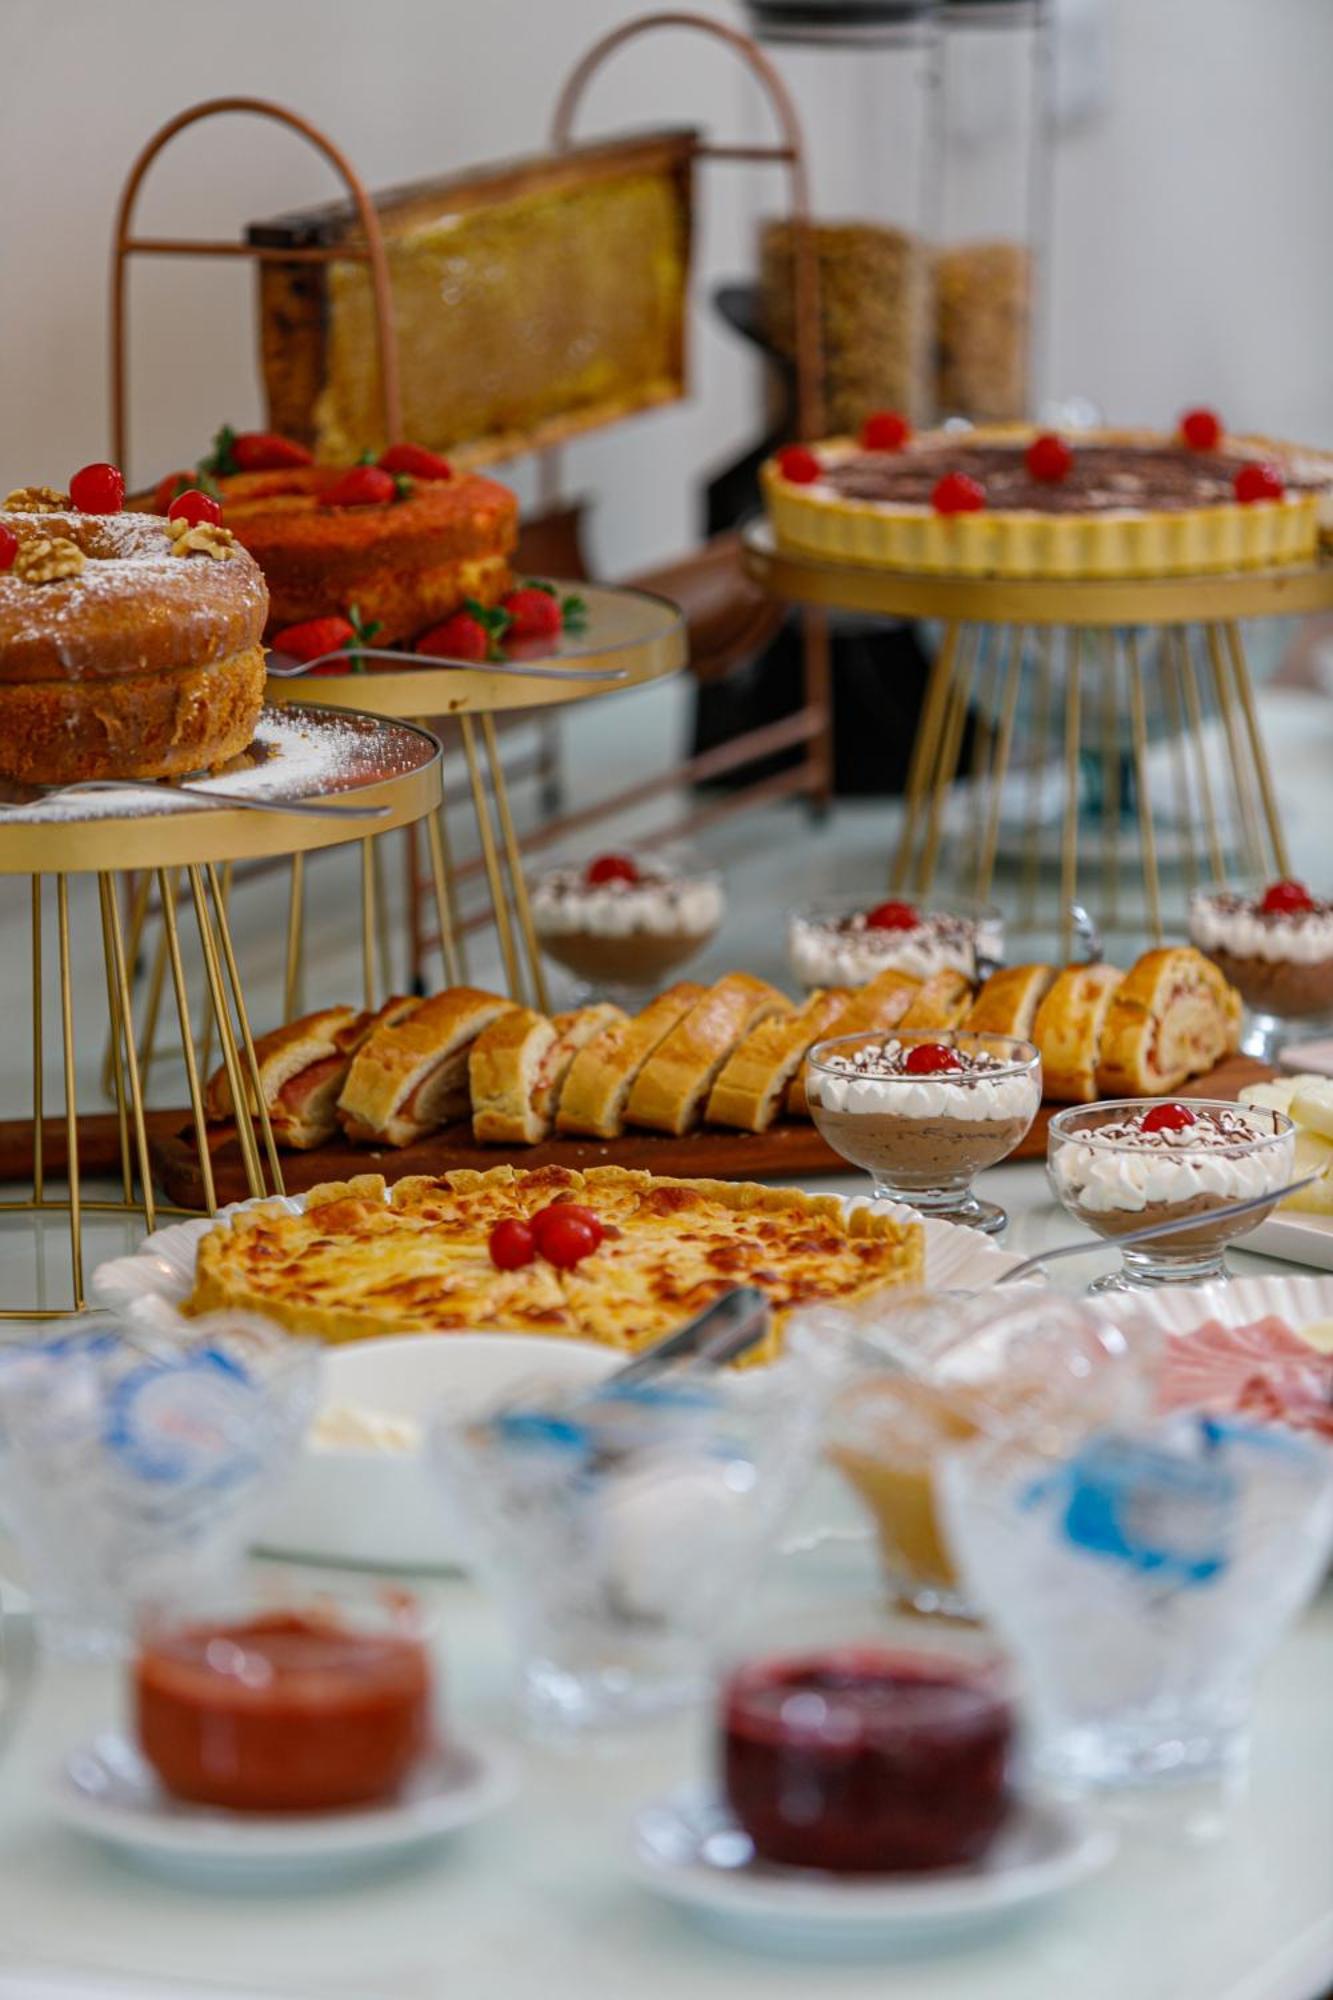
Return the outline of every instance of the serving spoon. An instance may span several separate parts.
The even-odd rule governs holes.
[[[73,796],[125,791],[162,797],[183,798],[214,810],[241,810],[307,818],[337,818],[349,820],[374,820],[384,818],[391,810],[389,805],[286,800],[267,800],[240,795],[214,793],[188,784],[164,785],[152,780],[117,779],[89,779],[56,787],[31,800],[10,802],[0,806],[0,815],[33,810],[53,800]]]

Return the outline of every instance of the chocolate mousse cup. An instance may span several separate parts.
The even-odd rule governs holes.
[[[720,875],[684,859],[678,867],[658,856],[630,849],[614,857],[634,868],[634,879],[589,880],[589,870],[574,866],[553,868],[535,878],[529,891],[533,930],[544,953],[583,983],[583,997],[617,999],[631,1003],[662,987],[715,938],[726,907]]]
[[[811,1050],[807,1088],[811,1114],[817,1128],[835,1152],[871,1174],[875,1199],[905,1204],[933,1216],[999,1235],[1008,1223],[1004,1209],[972,1193],[974,1176],[1010,1156],[1029,1130],[1041,1101],[1041,1059],[1032,1043],[1001,1035],[932,1030],[897,1033],[878,1031],[824,1041]]]
[[[1198,888],[1190,897],[1189,932],[1192,943],[1209,957],[1242,997],[1250,1014],[1243,1042],[1245,1052],[1268,1061],[1275,1060],[1290,1037],[1288,1024],[1300,1022],[1311,1026],[1333,1023],[1333,902],[1310,894],[1306,907],[1266,907],[1275,890],[1301,890],[1296,883]]]
[[[1181,1228],[1150,1242],[1122,1249],[1120,1270],[1091,1284],[1090,1292],[1136,1290],[1164,1284],[1224,1283],[1231,1277],[1223,1256],[1228,1243],[1254,1230],[1277,1206],[1278,1193],[1296,1175],[1294,1125],[1282,1112],[1221,1101],[1190,1099],[1180,1108],[1192,1121],[1178,1130],[1144,1131],[1144,1119],[1160,1116],[1171,1100],[1129,1098],[1070,1108],[1053,1117],[1048,1128],[1048,1178],[1058,1199],[1074,1219],[1110,1242],[1161,1222],[1179,1222]],[[1217,1212],[1272,1190],[1273,1202],[1238,1217]]]

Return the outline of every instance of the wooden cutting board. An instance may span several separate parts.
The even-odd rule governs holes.
[[[528,1168],[558,1163],[575,1169],[608,1164],[666,1174],[734,1179],[770,1179],[800,1183],[826,1175],[856,1172],[827,1146],[812,1124],[792,1121],[758,1135],[706,1129],[680,1138],[632,1132],[614,1141],[560,1137],[532,1147],[506,1148],[476,1144],[468,1124],[453,1125],[406,1148],[374,1150],[338,1140],[311,1151],[283,1153],[286,1190],[293,1193],[359,1173],[382,1173],[389,1182],[411,1174],[439,1174],[454,1168],[485,1169],[508,1161]],[[193,1129],[185,1114],[177,1114],[174,1130],[164,1116],[155,1126],[151,1150],[156,1176],[168,1198],[185,1208],[204,1208]],[[1276,1070],[1251,1058],[1236,1055],[1178,1094],[1234,1101],[1242,1087],[1274,1077]],[[218,1127],[211,1150],[218,1203],[244,1199],[248,1193],[239,1146],[232,1127]],[[1014,1158],[1044,1158],[1047,1122],[1060,1105],[1045,1104]]]

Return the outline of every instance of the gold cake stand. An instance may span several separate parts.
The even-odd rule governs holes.
[[[155,889],[208,1211],[216,1210],[202,1101],[208,1058],[196,1049],[182,946],[181,901],[192,910],[209,1003],[230,1088],[248,1187],[253,1195],[283,1192],[281,1165],[257,1079],[257,1063],[228,916],[222,871],[239,861],[304,853],[355,839],[369,821],[339,817],[344,805],[377,810],[376,829],[402,828],[436,812],[441,796],[440,745],[425,731],[362,714],[334,715],[307,707],[262,714],[251,750],[223,775],[190,781],[217,804],[188,803],[165,784],[85,797],[42,794],[0,805],[0,875],[29,877],[31,910],[32,1184],[30,1197],[0,1201],[0,1213],[67,1213],[73,1310],[85,1304],[82,1224],[85,1213],[140,1214],[151,1232],[159,1211],[151,1184],[143,1079],[145,1063],[136,1035],[132,994],[133,941],[122,915],[122,896],[136,907]],[[96,881],[104,964],[110,1083],[118,1131],[120,1197],[89,1201],[82,1190],[76,1077],[77,1011],[71,952],[70,881],[82,876]],[[67,1192],[53,1195],[44,1124],[45,977],[42,916],[54,883]],[[72,1309],[41,1305],[0,1309],[0,1318],[56,1317]],[[323,804],[325,811],[300,817],[275,809],[285,803]]]
[[[377,663],[373,647],[365,655],[374,670],[319,677],[269,675],[269,699],[360,710],[429,727],[440,719],[458,722],[483,870],[510,997],[548,1010],[546,982],[530,909],[521,849],[501,758],[495,716],[579,704],[655,683],[682,671],[688,660],[687,634],[679,607],[649,592],[579,583],[554,586],[580,596],[586,608],[581,631],[488,667],[423,660],[420,666]],[[458,884],[468,870],[453,863],[444,797],[425,821],[441,950],[448,983],[457,984],[467,976],[464,934],[458,911]],[[384,959],[378,865],[381,828],[366,838],[362,870],[362,946],[365,1005],[375,1005],[377,939]],[[298,853],[292,863],[284,1005],[286,1019],[301,1012],[304,959],[304,860]]]
[[[1333,609],[1333,560],[1292,569],[1141,580],[1019,580],[943,577],[827,560],[778,545],[767,523],[757,521],[745,533],[746,572],[783,600],[845,611],[942,622],[943,636],[931,670],[908,775],[904,821],[891,868],[891,887],[928,893],[941,855],[945,800],[959,770],[967,710],[989,681],[993,721],[974,732],[978,811],[973,827],[972,887],[982,901],[990,894],[998,854],[1004,786],[1019,747],[1027,780],[1023,835],[1025,900],[1034,900],[1039,852],[1038,788],[1042,767],[1053,754],[1064,764],[1059,878],[1061,949],[1071,945],[1070,907],[1079,895],[1080,764],[1085,716],[1100,735],[1101,916],[1106,928],[1119,927],[1121,784],[1120,694],[1124,693],[1149,930],[1157,941],[1163,936],[1161,870],[1149,777],[1149,682],[1154,678],[1173,758],[1171,789],[1185,836],[1181,861],[1186,882],[1225,878],[1226,856],[1220,805],[1207,757],[1205,724],[1211,717],[1221,724],[1239,850],[1255,875],[1290,870],[1271,767],[1260,729],[1239,621]],[[1033,721],[1025,744],[1018,746],[1020,697],[1027,692]],[[1156,661],[1144,660],[1143,629],[1159,636]],[[1066,671],[1063,698],[1054,695],[1057,661]]]

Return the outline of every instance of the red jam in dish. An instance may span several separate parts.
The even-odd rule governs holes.
[[[139,1654],[132,1677],[139,1749],[169,1793],[193,1802],[251,1812],[312,1812],[371,1803],[393,1794],[430,1743],[431,1672],[425,1647],[406,1633],[366,1631],[317,1616],[277,1611],[230,1623],[187,1625],[154,1637]]]
[[[724,1690],[721,1723],[722,1785],[728,1805],[761,1859],[782,1865],[848,1873],[921,1871],[963,1866],[980,1858],[996,1834],[1007,1810],[1007,1766],[1013,1723],[1007,1706],[982,1675],[957,1662],[872,1649],[855,1649],[762,1662],[740,1669]]]

